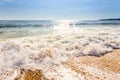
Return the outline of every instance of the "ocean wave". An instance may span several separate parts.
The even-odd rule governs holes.
[[[110,28],[99,28],[83,29],[75,28],[71,29],[71,27],[69,30],[61,32],[62,33],[57,32],[50,34],[34,37],[29,37],[13,39],[8,40],[0,43],[0,76],[1,74],[0,80],[3,80],[7,75],[8,77],[7,72],[13,70],[17,68],[29,69],[30,68],[41,69],[45,72],[48,73],[48,69],[52,66],[61,64],[70,58],[84,56],[94,56],[98,57],[104,55],[109,52],[113,51],[115,49],[120,49],[120,28],[114,28],[108,27]],[[69,73],[69,70],[68,71]]]
[[[50,25],[37,24],[0,24],[0,28],[11,28],[24,27],[50,27],[52,25],[48,24]]]
[[[120,25],[120,21],[119,20],[117,21],[108,21],[110,20],[106,21],[108,20],[104,21],[99,20],[93,21],[73,21],[75,20],[71,21],[73,20],[67,21],[69,20],[65,21],[67,20],[57,21],[51,21],[53,20],[47,21],[48,20],[44,21],[40,20],[36,21],[38,20],[34,21],[27,20],[25,21],[26,20],[21,21],[23,20],[19,21],[20,20],[16,21],[10,21],[4,20],[6,21],[0,21],[0,28],[9,28],[24,27],[51,27],[58,26],[58,27],[62,25],[63,26],[67,26],[65,25],[72,27],[76,26],[80,26],[80,28],[82,24],[82,26],[87,25]]]

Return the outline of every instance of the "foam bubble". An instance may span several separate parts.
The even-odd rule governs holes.
[[[17,39],[12,39],[4,42],[6,42],[0,43],[0,75],[1,75],[0,79],[3,80],[3,77],[8,71],[14,70],[17,67],[17,68],[24,68],[24,69],[28,69],[28,68],[37,68],[37,69],[42,69],[43,71],[47,71],[51,66],[60,65],[62,62],[65,62],[68,59],[73,57],[80,57],[80,56],[91,55],[91,56],[100,56],[107,53],[108,52],[112,51],[113,49],[117,49],[120,48],[120,31],[117,31],[120,30],[119,28],[115,28],[114,30],[113,28],[101,28],[100,30],[99,28],[94,28],[94,29],[74,29],[67,32],[67,34],[66,33],[59,34],[59,32],[55,34],[48,34],[48,35],[43,35],[43,36],[36,36],[36,37],[17,38]],[[58,80],[60,80],[60,79],[68,79],[68,75],[65,76],[63,75],[63,77],[57,78]],[[65,72],[66,69],[65,70],[62,70],[64,72],[64,74],[68,74],[70,70],[68,70],[68,72]],[[72,73],[71,74],[69,74],[69,76],[71,76],[71,79],[75,77],[71,76]],[[107,34],[103,34],[103,32],[106,32]],[[78,38],[78,36],[84,36],[84,37],[80,37]],[[60,71],[58,71],[58,74]],[[62,73],[59,73],[62,74]],[[16,72],[15,73],[16,74]]]

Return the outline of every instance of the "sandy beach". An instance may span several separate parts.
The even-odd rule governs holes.
[[[120,58],[119,60],[120,54],[120,27],[116,26],[104,26],[103,28],[103,25],[91,26],[85,25],[84,28],[75,26],[70,27],[70,23],[66,21],[62,21],[64,22],[59,22],[57,23],[53,26],[49,28],[47,27],[43,28],[39,27],[35,28],[31,27],[30,31],[27,27],[20,28],[20,32],[18,28],[9,28],[9,30],[0,29],[5,33],[0,34],[2,35],[0,45],[0,80],[119,80],[120,78]],[[6,32],[17,35],[19,34],[21,36],[9,36],[11,35]],[[44,33],[46,34],[40,34],[45,31],[43,30],[48,31]],[[22,35],[19,33],[23,32]]]
[[[51,67],[49,70],[50,71],[49,75],[47,72],[47,74],[42,71],[43,70],[35,69],[29,69],[25,71],[21,69],[17,71],[20,73],[15,78],[14,80],[59,80],[57,79],[62,80],[119,80],[120,78],[120,51],[119,49],[117,50],[113,50],[115,51],[106,54],[100,57],[90,56],[79,57],[75,58],[69,59],[65,62],[59,65]],[[50,76],[51,75],[53,76]]]
[[[49,35],[40,37],[33,37],[19,38],[13,39],[3,42],[1,42],[0,51],[1,54],[0,57],[1,68],[0,66],[1,74],[1,79],[6,80],[115,80],[113,79],[118,80],[120,79],[120,59],[119,40],[116,36],[116,38],[112,37],[108,38],[109,41],[106,41],[106,38],[102,36],[94,38],[94,37],[89,38],[83,37],[78,37],[77,33],[73,34],[72,32],[72,36],[67,34],[63,36],[54,35],[54,36]],[[67,37],[64,36],[68,35],[67,36]],[[106,36],[109,37],[109,36],[110,35]],[[82,42],[82,43],[79,42],[83,41]],[[89,40],[87,41],[84,40]],[[97,43],[95,42],[98,41]]]
[[[120,0],[63,0],[0,0],[0,80],[120,80]]]
[[[105,54],[104,56],[98,57],[91,56],[81,57],[71,59],[66,62],[67,66],[71,68],[71,69],[79,74],[82,74],[80,75],[84,76],[84,80],[119,80],[120,78],[120,50],[113,50],[115,51]]]

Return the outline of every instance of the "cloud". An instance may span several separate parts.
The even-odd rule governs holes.
[[[0,7],[10,7],[8,8],[12,7],[19,6],[23,4],[24,3],[23,0],[0,0]]]
[[[15,0],[0,0],[0,2],[6,2],[10,3],[14,1]]]

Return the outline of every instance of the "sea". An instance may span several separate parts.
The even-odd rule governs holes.
[[[16,77],[24,77],[24,72],[21,76],[21,71],[25,71],[31,69],[38,69],[43,71],[45,75],[51,79],[51,78],[55,78],[55,80],[79,80],[81,76],[76,73],[70,69],[64,66],[65,65],[67,60],[72,59],[79,58],[77,57],[91,56],[95,56],[92,58],[100,57],[116,49],[120,49],[120,20],[90,20],[86,21],[70,20],[0,20],[0,80],[16,80]],[[95,71],[97,71],[96,69],[95,67]],[[91,68],[88,69],[92,70]]]
[[[120,20],[90,20],[86,21],[88,20],[84,21],[72,20],[0,20],[0,40],[5,40],[11,38],[25,37],[28,36],[35,36],[49,34],[53,33],[53,32],[62,30],[63,31],[68,31],[71,27],[71,29],[74,28],[80,28],[78,29],[83,28],[81,29],[86,28],[98,28],[113,27],[120,27]]]

